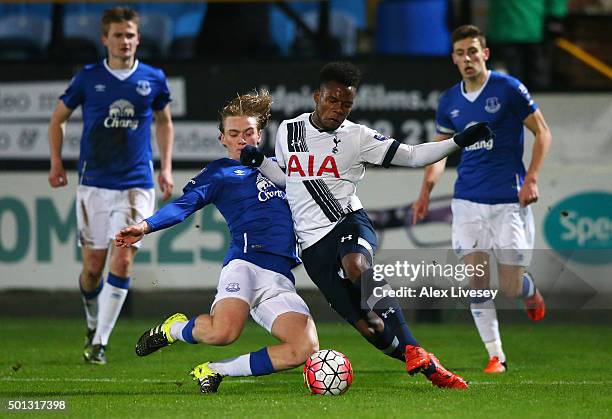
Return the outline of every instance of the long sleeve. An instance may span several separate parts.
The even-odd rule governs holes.
[[[460,149],[452,138],[446,140],[412,146],[404,144],[400,144],[391,162],[392,165],[411,167],[422,167],[436,162],[446,157],[456,151]]]
[[[268,179],[273,182],[276,186],[280,188],[285,189],[286,185],[286,176],[285,174],[278,164],[276,160],[265,158],[258,170]]]
[[[150,232],[161,230],[172,226],[181,222],[195,212],[203,207],[206,203],[202,198],[202,196],[195,190],[189,190],[183,195],[160,209],[152,216],[145,220],[150,228]]]

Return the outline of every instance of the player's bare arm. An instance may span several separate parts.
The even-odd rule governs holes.
[[[443,157],[443,159],[426,167],[424,177],[419,195],[412,206],[412,223],[413,225],[422,220],[427,216],[428,212],[430,194],[434,187],[436,185],[445,169],[447,159]],[[451,138],[451,135],[441,134],[436,134],[434,138],[435,141],[443,141]]]
[[[161,165],[160,172],[158,176],[158,183],[163,195],[162,198],[164,201],[170,198],[174,184],[172,174],[172,150],[174,139],[174,131],[169,104],[163,110],[154,112],[156,133],[157,140],[160,156],[160,161]]]
[[[539,173],[545,158],[548,153],[552,140],[551,133],[542,113],[538,108],[524,120],[523,124],[534,134],[535,138],[531,161],[525,177],[523,185],[519,193],[519,203],[523,207],[537,201],[539,197],[539,192],[537,184]]]
[[[114,243],[116,247],[127,248],[131,246],[135,243],[139,241],[150,231],[150,227],[146,221],[139,222],[140,223],[126,227],[121,230],[116,234]]]
[[[50,152],[50,169],[48,179],[50,186],[54,188],[65,186],[68,182],[66,172],[63,166],[61,155],[62,148],[65,131],[66,123],[73,111],[69,108],[60,100],[56,106],[51,118],[49,125],[48,132]]]

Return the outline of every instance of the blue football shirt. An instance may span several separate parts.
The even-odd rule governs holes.
[[[243,259],[269,270],[281,273],[294,281],[291,269],[300,263],[297,254],[297,247],[291,214],[284,191],[280,189],[257,170],[243,165],[233,159],[223,158],[209,163],[201,172],[187,183],[181,197],[163,207],[152,216],[146,220],[153,232],[177,224],[196,211],[209,204],[215,205],[227,222],[231,237],[231,243],[224,261],[224,265],[235,259]]]
[[[83,124],[78,165],[80,183],[84,185],[120,190],[137,187],[144,188],[154,188],[151,138],[151,127],[153,111],[163,110],[170,100],[170,95],[164,73],[160,70],[136,61],[134,71],[123,81],[112,73],[104,61],[84,67],[73,79],[65,92],[60,98],[68,108],[74,109],[82,105]]]
[[[488,121],[495,135],[494,139],[479,142],[462,150],[454,197],[484,204],[513,203],[518,202],[518,191],[523,184],[525,169],[522,159],[524,142],[523,121],[538,108],[525,86],[513,77],[490,71],[488,79],[480,91],[474,98],[466,94],[462,82],[456,84],[441,95],[436,115],[437,132],[441,134],[454,134],[477,122]]]

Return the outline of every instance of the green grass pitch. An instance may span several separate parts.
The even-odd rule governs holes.
[[[482,374],[486,356],[475,330],[470,324],[418,324],[413,329],[425,348],[435,353],[446,366],[464,376],[472,384],[468,391],[434,389],[422,376],[408,377],[399,361],[387,358],[371,347],[351,328],[343,324],[318,324],[321,347],[336,349],[346,354],[352,362],[355,374],[353,384],[348,393],[340,397],[310,396],[302,384],[301,369],[260,377],[225,378],[217,395],[201,395],[187,373],[193,366],[208,360],[215,360],[255,350],[274,341],[261,329],[250,323],[239,341],[230,346],[217,348],[179,343],[144,358],[137,358],[132,349],[140,334],[161,319],[146,321],[120,320],[111,339],[107,366],[84,365],[81,358],[84,325],[82,320],[16,319],[0,319],[0,416],[6,417],[8,400],[66,400],[66,411],[44,412],[47,417],[302,417],[382,417],[610,417],[612,413],[612,328],[602,326],[529,324],[502,326],[505,349],[509,358],[509,372],[501,377]],[[28,411],[27,415],[41,416],[42,412]]]

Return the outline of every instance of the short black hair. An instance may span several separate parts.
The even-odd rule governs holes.
[[[357,88],[359,86],[361,79],[361,72],[358,67],[348,62],[332,62],[327,64],[321,69],[319,77],[319,87],[331,81],[333,81],[344,85],[348,87],[353,87]]]
[[[452,32],[451,37],[452,44],[461,40],[470,38],[477,38],[480,43],[482,48],[486,48],[486,41],[484,33],[475,25],[462,25],[457,28]]]

